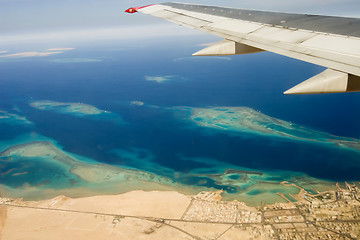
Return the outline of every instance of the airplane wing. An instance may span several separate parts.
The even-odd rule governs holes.
[[[224,38],[224,40],[192,54],[198,56],[231,55],[252,53],[262,51],[268,51],[326,67],[325,71],[311,78],[284,92],[286,94],[331,93],[360,91],[360,19],[302,14],[281,13],[218,7],[177,3],[164,3],[126,9],[130,13],[139,12],[161,18],[177,24],[186,26]]]

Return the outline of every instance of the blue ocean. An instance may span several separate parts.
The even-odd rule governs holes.
[[[359,93],[316,95],[283,95],[284,91],[322,71],[322,67],[266,52],[228,57],[191,57],[192,53],[200,49],[199,44],[218,40],[200,35],[193,38],[161,39],[152,39],[148,41],[114,42],[74,46],[74,50],[45,57],[39,57],[0,59],[0,110],[26,118],[29,123],[21,122],[18,118],[0,119],[0,152],[21,144],[39,141],[52,142],[58,149],[85,163],[110,165],[162,177],[179,186],[203,189],[223,189],[232,199],[237,194],[248,194],[249,198],[265,192],[267,187],[256,188],[256,184],[289,181],[308,187],[319,183],[333,185],[337,182],[360,180],[360,151],[356,146],[360,137],[360,108]],[[46,189],[93,188],[80,180],[69,173],[69,165],[59,165],[43,153],[40,157],[35,154],[22,155],[14,150],[11,154],[0,156],[0,184],[9,189],[23,189],[27,187]],[[236,131],[227,130],[227,125],[219,125],[219,129],[197,123],[191,117],[195,108],[202,112],[218,107],[222,108],[241,107],[249,108],[266,116],[292,124],[311,133],[305,140],[296,134],[284,138],[280,130],[271,133],[257,132],[253,129]],[[81,103],[73,109],[92,106],[102,114],[65,112],[69,103]],[[39,101],[49,101],[46,109],[35,108],[30,104]],[[318,141],[315,132],[327,134],[325,138],[336,139],[328,142]],[[351,148],[342,146],[344,138],[356,147]],[[22,197],[37,198],[24,192]],[[123,192],[121,189],[112,189],[111,193]],[[279,187],[268,191],[283,191]],[[60,111],[59,106],[66,108]]]

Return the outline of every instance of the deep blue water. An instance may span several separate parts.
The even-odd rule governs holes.
[[[132,165],[127,160],[110,153],[114,149],[128,149],[135,148],[144,149],[152,153],[155,157],[154,161],[162,166],[184,173],[190,172],[195,168],[206,168],[212,166],[179,157],[207,157],[240,166],[261,170],[291,170],[305,173],[314,177],[338,181],[360,180],[360,154],[356,152],[304,142],[247,134],[243,137],[231,135],[219,131],[201,128],[186,120],[186,114],[165,108],[176,106],[204,107],[209,106],[248,106],[274,117],[340,136],[360,138],[360,102],[358,93],[300,96],[286,96],[281,93],[296,84],[322,71],[321,67],[265,52],[251,55],[231,57],[231,61],[225,59],[191,58],[190,54],[200,48],[196,44],[203,43],[201,38],[187,39],[180,39],[158,43],[150,42],[144,48],[136,49],[133,44],[118,43],[118,45],[94,48],[82,48],[60,55],[55,55],[45,58],[31,58],[21,61],[0,62],[0,109],[14,112],[14,105],[20,112],[15,113],[26,116],[35,125],[31,127],[0,124],[0,140],[7,140],[24,133],[32,131],[56,140],[66,151],[91,158],[101,162],[122,165]],[[126,123],[118,124],[110,119],[100,120],[37,110],[27,105],[34,100],[48,100],[66,102],[82,102],[119,114]],[[102,59],[102,62],[86,63],[59,63],[48,61],[53,59],[81,57]],[[160,83],[145,81],[144,76],[167,76],[175,76],[172,81]],[[217,185],[210,179],[205,180],[188,178],[177,180],[187,184]],[[146,107],[130,106],[129,101],[145,101]],[[130,48],[123,51],[110,51],[106,50],[124,45]],[[142,170],[150,170],[144,165]],[[155,173],[162,174],[160,169]],[[150,105],[160,106],[155,108]]]

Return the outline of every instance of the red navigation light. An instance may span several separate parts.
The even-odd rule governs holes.
[[[137,12],[135,8],[130,8],[124,11],[128,13],[133,13]]]
[[[147,7],[155,5],[153,4],[150,5],[148,5],[140,7],[133,7],[126,10],[124,11],[128,13],[133,13],[137,12],[137,10]]]

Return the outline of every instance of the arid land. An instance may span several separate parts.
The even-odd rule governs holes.
[[[23,201],[22,199],[0,198],[0,239],[4,240],[21,239],[31,240],[50,239],[82,239],[204,239],[354,239],[360,239],[360,194],[359,183],[345,184],[345,189],[337,185],[336,190],[323,192],[313,195],[300,188],[299,194],[290,196],[297,200],[269,205],[263,205],[256,207],[249,207],[244,203],[236,201],[222,201],[221,191],[213,192],[201,192],[195,196],[188,196],[172,191],[134,191],[118,195],[100,196],[81,198],[69,198],[62,196],[47,200],[35,201]],[[282,181],[281,185],[293,185]]]

